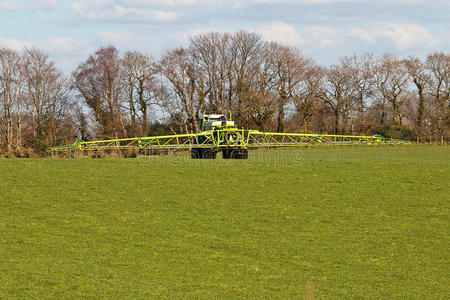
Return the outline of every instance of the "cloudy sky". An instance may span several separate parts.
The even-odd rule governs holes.
[[[246,30],[259,33],[266,40],[272,40],[297,47],[323,65],[336,63],[341,56],[369,52],[379,55],[389,52],[402,57],[410,55],[424,56],[433,51],[450,52],[450,0],[444,0],[218,0],[24,0],[20,1],[0,0],[0,47],[9,47],[20,50],[24,47],[36,46],[45,49],[57,63],[58,67],[68,73],[101,45],[113,45],[122,50],[139,50],[158,58],[166,49],[186,44],[189,36],[214,30],[221,31]]]

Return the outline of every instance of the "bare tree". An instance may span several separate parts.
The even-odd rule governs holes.
[[[410,57],[404,61],[409,75],[417,90],[418,98],[419,99],[416,120],[416,125],[419,130],[421,129],[424,116],[426,95],[428,92],[430,84],[430,75],[426,68],[425,64],[417,57]]]
[[[441,137],[443,137],[445,132],[449,133],[450,123],[450,55],[441,52],[439,53],[434,53],[428,56],[426,61],[426,65],[432,75],[430,78],[431,91],[431,95],[433,99],[433,102],[437,109],[435,109],[436,115],[435,127]]]
[[[152,59],[148,56],[138,52],[129,52],[125,52],[122,62],[124,78],[124,82],[126,82],[126,89],[128,96],[128,108],[131,120],[131,135],[135,135],[138,134],[138,130],[136,120],[140,113],[141,120],[140,133],[146,135],[149,129],[148,112],[150,106],[156,104],[157,83],[156,66]]]
[[[20,150],[22,148],[23,140],[23,124],[24,112],[26,107],[25,99],[26,95],[25,91],[26,77],[24,70],[25,68],[23,55],[20,56],[20,61],[17,62],[16,69],[18,71],[19,77],[16,81],[16,99],[15,103],[16,107],[16,122],[17,126],[16,135],[16,150]]]
[[[344,57],[341,62],[348,75],[350,78],[351,84],[353,84],[357,94],[357,110],[359,111],[361,126],[362,124],[362,130],[364,130],[366,126],[366,112],[368,99],[372,97],[374,92],[373,91],[374,83],[373,79],[374,59],[371,54],[366,54],[360,57],[355,55],[348,57]]]
[[[248,126],[249,122],[248,109],[249,105],[245,103],[248,99],[249,94],[253,94],[252,90],[252,86],[254,82],[254,78],[258,75],[261,69],[261,52],[264,46],[261,38],[258,34],[241,31],[236,33],[232,36],[231,47],[233,51],[232,57],[234,57],[234,61],[232,69],[233,78],[235,82],[234,87],[236,95],[236,100],[233,106],[238,122],[244,126]]]
[[[88,58],[84,63],[80,64],[73,74],[73,81],[74,87],[79,93],[89,107],[93,110],[96,119],[100,124],[102,128],[102,136],[108,138],[112,137],[117,138],[120,136],[125,137],[127,136],[123,114],[121,110],[122,96],[122,88],[120,72],[121,64],[121,60],[117,49],[111,46],[107,47],[101,48]]]
[[[197,57],[199,64],[199,72],[204,79],[207,87],[206,95],[209,100],[209,105],[208,109],[213,111],[225,113],[226,110],[231,108],[233,81],[231,75],[231,69],[233,62],[233,56],[230,45],[232,36],[228,33],[223,33],[212,32],[200,35],[190,39],[190,45],[189,50],[192,56]]]
[[[27,97],[29,100],[29,109],[31,109],[33,134],[35,145],[39,150],[50,144],[55,144],[57,137],[58,122],[65,117],[70,105],[69,90],[69,83],[62,73],[57,70],[53,62],[49,60],[48,54],[41,50],[34,48],[25,50],[25,63],[26,85]]]
[[[274,65],[274,57],[272,56],[268,47],[264,47],[259,53],[259,71],[254,74],[251,79],[252,81],[250,87],[245,94],[240,95],[245,99],[244,103],[245,115],[253,121],[257,125],[260,130],[266,130],[268,122],[274,115],[277,109],[276,98],[277,100],[277,94],[275,90],[275,79],[276,75]]]
[[[2,48],[0,51],[0,101],[3,114],[2,113],[4,128],[7,151],[11,151],[13,148],[14,115],[20,115],[23,95],[23,83],[22,60],[21,55],[12,49]],[[17,146],[19,146],[21,142],[21,127],[21,116],[18,116],[18,121],[19,127],[16,133],[17,137]]]
[[[310,60],[302,55],[298,49],[290,47],[282,46],[276,43],[270,43],[268,47],[273,58],[274,71],[276,76],[275,79],[275,88],[278,94],[277,105],[277,132],[284,132],[285,112],[286,106],[299,96],[297,93],[302,90],[299,87],[306,78],[306,74],[309,70]]]
[[[308,127],[312,120],[313,115],[317,112],[320,100],[320,92],[322,91],[324,78],[324,72],[323,68],[315,65],[310,65],[307,69],[304,75],[304,79],[297,84],[294,100],[295,107],[301,123],[299,124],[305,132],[308,131]]]
[[[70,91],[70,81],[64,77],[61,73],[56,73],[53,81],[49,88],[49,94],[47,106],[45,107],[47,122],[47,144],[51,145],[55,145],[62,142],[65,142],[64,138],[67,137],[62,133],[65,132],[71,134],[63,129],[65,123],[74,123],[70,120],[73,109],[73,103]],[[69,138],[73,138],[73,135]]]
[[[184,128],[185,132],[193,131],[198,131],[199,127],[196,121],[201,109],[205,109],[205,101],[204,80],[199,75],[197,62],[185,48],[178,48],[168,52],[161,60],[159,68],[161,73],[168,82],[162,101],[164,109],[171,115],[173,121],[175,121],[180,125],[185,124]],[[190,123],[191,128],[187,127]]]
[[[383,102],[382,123],[384,122],[384,103],[390,102],[393,121],[393,125],[402,125],[403,115],[401,111],[401,107],[407,99],[405,96],[408,86],[408,73],[404,63],[394,56],[386,55],[381,58],[378,61],[376,69],[376,75],[377,89]]]
[[[350,75],[344,65],[334,65],[325,70],[325,78],[322,90],[319,94],[319,97],[332,109],[334,116],[334,133],[339,134],[343,133],[347,124],[350,113],[358,99],[358,90],[352,83]]]

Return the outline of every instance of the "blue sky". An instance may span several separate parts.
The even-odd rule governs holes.
[[[158,58],[169,48],[187,44],[189,36],[214,30],[221,31],[247,30],[259,33],[266,40],[273,40],[284,44],[298,47],[306,54],[322,64],[336,63],[341,56],[369,52],[379,55],[389,52],[402,57],[413,55],[423,57],[430,52],[439,51],[450,52],[450,0],[444,0],[256,0],[69,0],[24,0],[20,1],[0,0],[0,47],[9,47],[19,50],[25,47],[35,46],[45,49],[60,69],[69,73],[92,52],[102,45],[113,45],[122,50],[139,50]]]

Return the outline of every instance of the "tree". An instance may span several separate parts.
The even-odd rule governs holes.
[[[345,125],[347,125],[349,114],[353,108],[358,99],[358,90],[353,84],[349,75],[348,70],[344,65],[334,65],[329,68],[325,69],[325,74],[323,87],[318,96],[332,109],[334,116],[334,134],[342,134],[345,130]]]
[[[405,65],[407,69],[409,75],[417,90],[418,98],[419,99],[416,120],[416,125],[419,131],[421,130],[425,109],[425,100],[430,84],[430,75],[426,68],[425,64],[417,57],[410,57],[404,61]]]
[[[29,100],[29,109],[32,115],[32,123],[34,142],[36,148],[42,150],[47,146],[55,144],[58,139],[57,135],[61,120],[67,116],[70,106],[69,83],[62,73],[56,69],[53,62],[49,60],[48,54],[41,50],[35,48],[25,49],[25,76],[27,96]]]
[[[4,134],[6,141],[5,141],[8,152],[12,151],[13,147],[14,116],[16,113],[19,125],[16,133],[17,137],[16,143],[17,147],[21,144],[21,112],[23,93],[23,67],[21,55],[12,49],[2,48],[0,51],[0,100],[2,112],[2,119],[4,126]]]
[[[194,131],[198,131],[199,127],[197,121],[200,110],[205,109],[205,102],[204,79],[199,74],[197,60],[190,55],[189,51],[183,48],[179,48],[169,51],[161,60],[159,67],[161,73],[169,84],[161,95],[163,95],[162,103],[165,110],[178,125],[184,127],[185,132]]]
[[[348,75],[351,83],[356,91],[356,105],[357,109],[359,112],[362,129],[364,130],[366,126],[366,116],[367,102],[369,98],[373,96],[373,89],[374,85],[373,78],[374,60],[373,56],[369,54],[366,54],[360,57],[355,55],[348,57],[344,57],[341,62],[343,67]]]
[[[241,31],[234,34],[231,41],[231,48],[233,52],[234,63],[231,69],[234,80],[234,88],[236,95],[236,100],[233,106],[237,120],[242,126],[248,126],[250,118],[248,109],[252,105],[246,102],[253,99],[254,93],[251,88],[255,86],[255,77],[259,75],[261,70],[261,65],[264,61],[261,58],[261,53],[264,47],[261,37],[258,34]],[[259,102],[252,101],[254,104]],[[267,110],[269,113],[271,110]]]
[[[274,62],[273,58],[268,47],[264,47],[259,53],[259,70],[251,77],[251,81],[249,87],[245,94],[240,95],[245,100],[244,105],[245,116],[254,122],[261,131],[266,130],[268,122],[273,116],[277,108],[276,101],[277,95],[274,88],[276,72],[273,66]]]
[[[126,84],[126,89],[128,96],[128,107],[131,120],[131,135],[135,136],[138,133],[146,135],[149,129],[148,114],[148,110],[150,106],[156,104],[157,82],[156,69],[156,65],[150,57],[136,51],[132,52],[129,51],[124,54],[122,61],[122,65],[124,78],[123,80]],[[141,120],[140,130],[138,130],[136,120],[139,111],[140,112]]]
[[[304,80],[301,81],[296,88],[294,100],[295,107],[301,123],[299,124],[303,129],[306,133],[308,131],[308,127],[312,120],[312,118],[316,111],[319,105],[320,97],[323,86],[324,74],[324,69],[320,67],[315,65],[310,65],[307,69],[304,75]]]
[[[391,55],[386,55],[378,60],[376,68],[376,75],[377,89],[382,100],[383,108],[382,106],[381,122],[383,125],[385,114],[384,107],[385,103],[390,103],[393,121],[393,125],[402,125],[403,113],[402,115],[401,107],[406,100],[405,93],[406,95],[408,84],[408,77],[409,75],[405,66],[404,62]]]
[[[205,96],[208,98],[208,109],[212,111],[225,113],[227,109],[231,109],[233,96],[233,80],[231,70],[234,58],[231,48],[231,41],[232,35],[228,33],[211,32],[199,35],[190,39],[190,44],[189,51],[191,56],[195,57],[198,61],[198,69],[199,75],[203,78],[207,91]]]
[[[302,90],[299,86],[305,79],[311,63],[309,59],[303,56],[298,49],[277,44],[272,42],[268,46],[270,50],[270,55],[272,55],[275,77],[275,88],[278,94],[277,103],[277,132],[284,132],[285,110],[287,105],[293,101],[294,99],[299,97],[298,92]]]
[[[442,138],[446,132],[448,133],[450,126],[450,55],[441,52],[431,54],[427,57],[426,64],[427,68],[432,74],[430,82],[431,94],[434,106],[436,106],[434,120],[433,122],[435,129]]]
[[[100,48],[83,63],[79,65],[73,74],[73,85],[88,106],[94,112],[95,118],[101,126],[101,135],[105,138],[115,138],[127,136],[123,114],[121,110],[123,87],[120,74],[121,66],[121,61],[118,50],[111,46]]]

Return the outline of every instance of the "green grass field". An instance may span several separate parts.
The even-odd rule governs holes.
[[[384,146],[380,147],[325,147],[251,152],[249,161],[226,160],[206,161],[175,157],[120,159],[0,159],[0,298],[164,298],[274,298],[279,299],[306,298],[383,298],[448,299],[450,294],[449,217],[450,189],[450,146]]]

